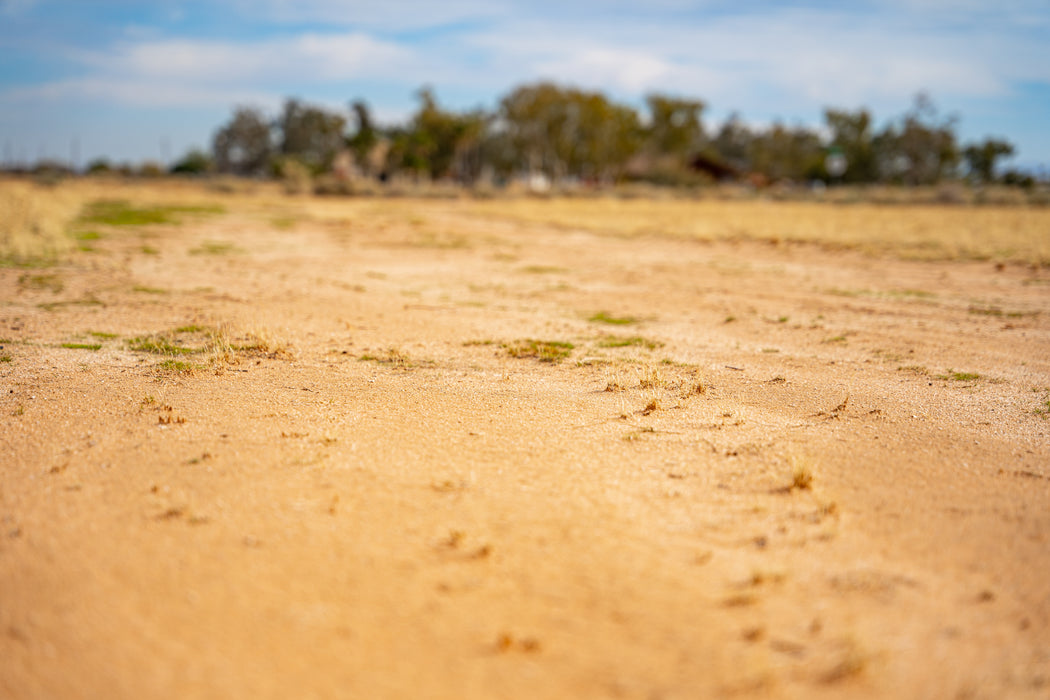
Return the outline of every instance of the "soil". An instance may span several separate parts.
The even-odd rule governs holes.
[[[704,243],[651,236],[625,237],[472,215],[468,204],[393,200],[345,216],[271,222],[264,206],[136,229],[113,229],[61,266],[0,273],[0,622],[0,696],[7,698],[320,697],[534,698],[863,697],[961,698],[1048,697],[1050,684],[1050,279],[1047,269],[979,262],[912,262],[798,244],[745,242]],[[142,338],[164,338],[187,351],[171,357],[144,352]]]

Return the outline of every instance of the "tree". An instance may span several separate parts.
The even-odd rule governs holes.
[[[217,171],[241,175],[257,175],[264,172],[272,154],[271,124],[260,111],[252,108],[241,107],[236,109],[230,123],[220,129],[215,135],[213,141],[213,152]]]
[[[967,164],[970,176],[980,182],[985,183],[993,182],[995,178],[995,170],[997,162],[1000,158],[1013,156],[1014,152],[1014,146],[1007,141],[987,137],[983,142],[968,145],[963,152],[963,156]]]
[[[680,99],[652,93],[646,99],[650,114],[650,123],[646,134],[649,145],[656,155],[666,155],[671,156],[683,163],[704,145],[705,136],[701,118],[705,105],[703,101]]]
[[[550,83],[540,83],[518,88],[502,99],[499,115],[499,126],[517,163],[517,169],[543,173],[555,180],[569,176],[610,180],[619,178],[627,162],[639,147],[642,134],[638,115],[632,108],[611,102],[601,93],[562,88]]]
[[[848,183],[863,183],[876,181],[878,174],[873,139],[871,114],[865,108],[854,112],[832,109],[826,109],[824,113],[825,122],[831,134],[830,146],[838,151],[845,159],[846,167],[841,180]]]
[[[282,114],[277,123],[281,136],[280,151],[283,156],[295,158],[315,173],[323,172],[329,168],[335,156],[344,145],[344,132],[347,121],[343,116],[328,112],[318,107],[305,105],[296,99],[287,99]]]
[[[751,162],[752,143],[755,136],[743,122],[738,114],[734,112],[728,117],[719,130],[712,143],[714,150],[721,159],[732,168],[738,172],[745,172],[752,169]]]
[[[819,136],[814,132],[803,127],[788,128],[776,122],[770,129],[754,136],[751,141],[749,151],[749,158],[751,169],[763,174],[771,180],[805,181],[817,178],[824,174],[824,146]]]
[[[449,177],[462,181],[472,181],[480,170],[479,150],[485,131],[487,118],[480,112],[458,114],[441,109],[432,90],[424,86],[417,94],[421,105],[407,127],[390,131],[392,143],[388,161],[394,170],[403,169],[431,178],[442,178]]]
[[[356,100],[350,105],[357,121],[355,133],[347,139],[346,143],[353,155],[357,165],[365,175],[371,175],[371,162],[370,157],[375,147],[379,142],[380,134],[373,123],[369,107],[363,100]]]
[[[890,124],[873,141],[880,178],[911,185],[934,184],[952,173],[958,163],[959,156],[954,129],[956,120],[951,117],[941,121],[931,100],[926,94],[920,93],[916,98],[913,108],[904,115],[899,125]]]
[[[169,169],[172,174],[195,175],[200,175],[211,171],[214,165],[211,157],[204,152],[198,149],[192,149]]]

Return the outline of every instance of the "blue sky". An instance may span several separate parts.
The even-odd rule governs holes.
[[[209,147],[213,131],[228,119],[234,105],[253,105],[274,113],[289,95],[342,111],[352,99],[365,98],[381,122],[399,122],[415,109],[414,91],[431,84],[442,104],[453,109],[494,108],[501,96],[522,83],[545,79],[604,92],[640,108],[647,93],[657,91],[705,100],[705,124],[713,130],[734,110],[748,122],[820,125],[824,107],[871,109],[880,125],[903,114],[918,91],[927,90],[942,114],[959,116],[957,130],[963,141],[1005,136],[1019,148],[1013,165],[1050,170],[1050,2],[1041,0],[855,0],[851,2],[747,0],[579,0],[443,0],[372,0],[0,0],[0,160],[78,157],[81,164],[101,155],[115,160],[174,159],[192,147]]]

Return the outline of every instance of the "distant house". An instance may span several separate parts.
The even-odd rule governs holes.
[[[739,179],[741,174],[737,169],[726,163],[712,156],[704,154],[698,154],[691,159],[689,166],[693,171],[705,174],[717,181],[732,180]]]

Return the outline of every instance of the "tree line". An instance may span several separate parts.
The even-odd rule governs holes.
[[[441,106],[432,90],[424,88],[417,93],[418,107],[405,123],[386,127],[377,125],[366,102],[354,101],[346,115],[289,98],[275,119],[256,108],[239,107],[215,133],[210,153],[192,152],[173,166],[176,172],[215,171],[245,176],[280,175],[291,171],[319,174],[348,166],[356,176],[374,178],[408,177],[471,184],[480,180],[501,181],[526,175],[554,182],[572,181],[609,183],[638,180],[664,184],[693,184],[709,179],[742,178],[765,182],[888,183],[922,186],[960,177],[979,183],[1031,184],[1031,177],[1014,171],[999,173],[1001,161],[1015,152],[1012,143],[996,137],[962,145],[956,133],[957,118],[941,116],[928,96],[920,94],[906,112],[878,127],[870,110],[825,109],[823,129],[777,123],[761,128],[747,125],[737,113],[709,133],[702,120],[707,106],[702,100],[653,93],[645,99],[645,115],[598,92],[541,82],[517,87],[501,98],[495,110],[452,111]]]

